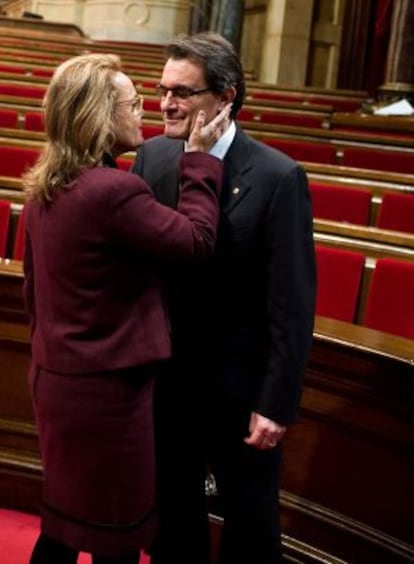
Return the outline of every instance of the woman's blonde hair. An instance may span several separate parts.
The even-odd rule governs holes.
[[[27,196],[44,203],[50,201],[58,190],[68,187],[82,168],[93,167],[101,163],[105,152],[110,152],[114,140],[112,120],[117,96],[117,91],[113,77],[121,68],[120,57],[110,54],[86,54],[71,58],[57,67],[49,84],[44,100],[44,114],[46,137],[46,144],[37,162],[23,177],[23,182]]]

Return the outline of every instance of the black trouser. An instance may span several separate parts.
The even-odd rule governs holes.
[[[33,550],[29,564],[76,564],[78,557],[78,551],[64,544],[40,534]],[[92,564],[138,564],[139,560],[139,556],[137,555],[126,557],[112,558],[92,555]]]
[[[199,416],[201,411],[198,395],[200,391],[196,389],[197,379],[191,374],[192,382],[186,381],[184,372],[167,372],[171,365],[167,363],[165,367],[166,373],[161,372],[155,384],[154,413],[157,474],[157,489],[158,503],[157,507],[158,525],[156,539],[151,551],[151,564],[208,564],[210,548],[209,527],[206,501],[204,493],[205,467],[205,432],[202,427],[203,418]],[[190,444],[180,436],[176,441],[172,439],[172,424],[176,434],[185,433],[190,421],[196,431],[195,441]]]
[[[217,401],[211,430],[213,439],[210,445],[211,469],[215,477],[219,494],[218,503],[219,514],[223,517],[219,563],[224,564],[278,564],[282,563],[279,505],[279,490],[282,449],[282,443],[273,449],[262,451],[245,444],[243,439],[247,434],[247,428],[250,414],[245,415],[242,408],[237,411],[237,404],[232,406],[228,400],[231,409],[221,408]]]

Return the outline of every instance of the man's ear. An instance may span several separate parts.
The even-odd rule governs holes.
[[[235,98],[237,93],[236,88],[232,86],[228,88],[220,95],[220,111],[229,103],[233,101]]]

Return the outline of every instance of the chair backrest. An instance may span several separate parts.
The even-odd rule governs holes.
[[[401,259],[385,258],[378,258],[371,280],[363,323],[367,327],[407,338],[414,339],[414,262]]]
[[[154,93],[156,88],[159,83],[159,79],[157,78],[152,79],[148,78],[146,78],[140,82],[143,88],[152,89],[154,89]],[[146,70],[144,69],[146,68],[141,66],[141,70]],[[137,69],[137,66],[134,66],[135,70]]]
[[[46,87],[40,87],[28,85],[10,84],[0,83],[0,94],[13,96],[34,98],[41,99],[44,97],[46,91]]]
[[[11,205],[9,201],[4,200],[0,200],[0,257],[5,257],[6,255],[7,246],[11,213]]]
[[[148,139],[155,136],[162,135],[164,134],[164,126],[160,124],[156,125],[157,124],[144,124],[142,128],[144,139]]]
[[[247,108],[243,108],[241,109],[240,109],[237,115],[237,120],[242,121],[260,121],[260,119],[255,119],[255,112],[251,109]]]
[[[146,97],[144,101],[144,111],[147,110],[147,111],[156,112],[160,113],[160,100],[157,98],[152,98]]]
[[[4,73],[4,72],[16,74],[25,74],[25,68],[22,66],[17,65],[5,64],[1,63],[3,64],[0,64],[0,72]]]
[[[117,165],[119,169],[129,172],[131,167],[134,162],[132,159],[125,157],[118,157],[116,160]]]
[[[266,144],[275,148],[285,153],[294,159],[299,161],[303,161],[330,164],[336,164],[336,151],[335,147],[329,144],[307,141],[279,138],[263,138],[262,141]]]
[[[362,276],[365,260],[364,253],[333,248],[319,244],[316,247],[317,281],[316,314],[352,323],[355,319]]]
[[[308,97],[308,99],[310,104],[316,104],[320,105],[327,104],[332,105],[334,111],[341,112],[355,112],[361,108],[362,100],[356,99],[342,98],[334,95],[332,96],[324,96],[312,95]]]
[[[372,169],[393,172],[409,174],[414,174],[414,153],[410,151],[380,149],[370,148],[370,149],[355,147],[344,147],[343,154],[342,165],[351,167]]]
[[[21,175],[26,169],[34,164],[40,153],[41,149],[39,148],[34,148],[15,146],[0,145],[0,176],[20,177]]]
[[[51,77],[53,74],[53,69],[39,68],[34,68],[32,71],[33,76]]]
[[[32,131],[44,131],[45,129],[44,120],[44,116],[43,112],[29,112],[31,111],[25,113],[24,122],[24,129]]]
[[[11,109],[7,109],[3,108],[5,109],[0,109],[0,127],[13,128],[17,128],[18,122],[18,112],[15,110]]]
[[[304,102],[304,98],[303,94],[299,93],[278,91],[276,90],[251,90],[248,94],[254,101],[259,100],[273,100],[283,102],[302,103]]]
[[[366,188],[358,188],[346,187],[339,185],[331,185],[310,181],[310,190],[312,198],[313,208],[313,214],[315,218],[324,219],[333,221],[346,222],[359,225],[368,225],[370,220],[371,198],[371,191]]]
[[[24,255],[25,237],[25,210],[24,206],[19,215],[16,232],[13,250],[13,260],[23,260]]]
[[[394,230],[411,233],[414,233],[414,195],[410,194],[404,194],[396,192],[385,192],[382,198],[382,202],[379,209],[377,221],[377,227],[384,229]]]
[[[290,125],[300,127],[306,127],[317,128],[321,127],[324,118],[317,114],[313,115],[299,112],[288,111],[284,112],[280,111],[261,111],[259,121],[263,123],[283,125]]]

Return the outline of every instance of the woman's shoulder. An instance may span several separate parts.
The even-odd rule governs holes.
[[[78,179],[78,194],[84,194],[92,203],[92,201],[99,205],[98,202],[102,203],[107,202],[111,207],[116,206],[123,202],[139,195],[150,193],[150,190],[146,183],[137,175],[124,170],[114,168],[102,167],[97,167],[83,172]]]
[[[79,178],[79,182],[89,184],[89,186],[103,189],[115,188],[119,186],[124,186],[141,187],[145,184],[139,176],[128,171],[116,168],[104,167],[97,167],[83,171]]]

